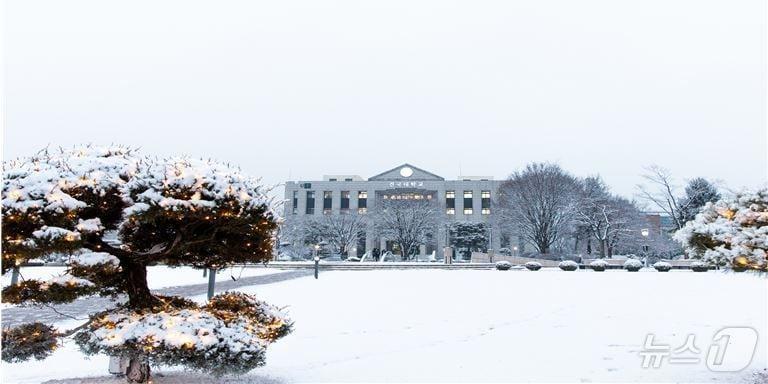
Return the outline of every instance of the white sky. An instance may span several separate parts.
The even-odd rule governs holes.
[[[530,161],[556,161],[578,176],[600,173],[617,193],[632,195],[643,166],[656,163],[671,169],[680,179],[701,176],[722,180],[730,187],[757,186],[766,181],[766,4],[765,0],[617,1],[377,1],[60,1],[7,0],[5,6],[6,121],[4,159],[29,154],[46,145],[69,145],[85,142],[130,144],[156,154],[182,153],[231,161],[272,184],[291,179],[319,179],[322,174],[349,173],[369,177],[406,161],[451,180],[459,174],[505,176]]]

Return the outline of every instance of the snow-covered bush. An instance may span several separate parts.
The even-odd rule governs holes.
[[[590,268],[594,271],[604,271],[608,267],[608,263],[602,259],[598,259],[593,261],[589,264]]]
[[[531,271],[536,271],[542,268],[542,264],[538,262],[533,261],[529,261],[524,264],[525,268],[526,268]]]
[[[497,270],[501,270],[505,271],[511,269],[512,265],[509,261],[499,261],[495,263],[495,267]]]
[[[715,264],[719,264],[723,261],[729,262],[734,270],[750,270],[764,272],[768,272],[768,189],[763,189],[756,192],[741,192],[731,199],[725,199],[705,205],[695,219],[689,222],[675,234],[674,238],[680,242],[691,257],[700,258]]]
[[[579,266],[575,261],[569,260],[564,260],[559,263],[558,266],[561,270],[566,271],[573,271],[578,270]]]
[[[695,272],[705,272],[709,270],[710,268],[710,264],[706,262],[702,261],[695,261],[690,264],[690,266],[691,270]]]
[[[660,261],[655,263],[654,262],[653,266],[657,271],[662,272],[667,272],[671,270],[672,269],[672,265],[671,264],[667,262]]]
[[[506,247],[502,247],[498,251],[500,255],[508,256],[512,256],[512,251],[511,249]]]
[[[231,374],[242,374],[264,364],[264,356],[267,344],[290,332],[292,324],[278,309],[243,293],[228,292],[213,297],[206,306],[200,307],[191,301],[170,299],[161,311],[150,310],[146,311],[123,310],[97,315],[86,329],[75,337],[79,346],[87,354],[103,353],[113,356],[129,357],[144,353],[151,365],[186,365],[190,368],[216,375]]]
[[[127,380],[146,383],[150,378],[149,364],[181,365],[215,374],[245,372],[264,363],[264,350],[268,344],[291,331],[291,322],[276,309],[245,294],[225,294],[217,296],[204,307],[179,297],[161,297],[149,290],[146,277],[148,264],[189,265],[200,268],[224,268],[230,265],[270,260],[277,221],[272,202],[259,182],[227,164],[187,158],[156,159],[142,156],[130,148],[82,146],[70,150],[44,151],[32,157],[3,162],[2,273],[6,272],[31,259],[51,254],[74,253],[65,274],[48,280],[26,280],[2,290],[2,302],[39,304],[66,303],[87,295],[125,295],[128,302],[92,316],[88,322],[69,331],[62,331],[38,322],[2,330],[2,359],[7,362],[46,358],[57,344],[59,338],[73,335],[84,353],[101,353],[129,358]]]
[[[643,268],[643,263],[639,260],[630,258],[625,261],[624,266],[625,269],[630,272],[634,272],[638,271]]]
[[[25,324],[2,332],[2,360],[10,363],[21,362],[34,358],[40,360],[47,358],[57,347],[57,338],[60,336],[58,331],[53,327],[39,322]]]

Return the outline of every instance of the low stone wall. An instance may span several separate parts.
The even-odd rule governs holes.
[[[488,263],[502,261],[507,261],[516,265],[521,265],[527,262],[532,261],[540,263],[544,267],[557,267],[560,261],[514,256],[509,256],[494,254],[492,258],[487,253],[477,252],[473,252],[471,258],[471,263]],[[694,260],[687,259],[685,260],[662,260],[672,265],[673,268],[682,269],[688,269]],[[611,267],[622,268],[627,259],[609,259],[602,259]],[[580,264],[584,266],[588,266],[593,261],[597,259],[585,258]]]
[[[471,258],[471,263],[485,263],[503,261],[507,261],[516,265],[521,265],[531,261],[540,263],[544,267],[558,267],[559,261],[550,260],[534,258],[530,258],[515,256],[507,256],[498,254],[494,254],[491,261],[490,257],[487,253],[477,252],[473,252]]]

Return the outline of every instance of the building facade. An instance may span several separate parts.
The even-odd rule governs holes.
[[[366,179],[356,175],[325,175],[322,180],[287,182],[285,186],[285,227],[324,215],[365,215],[369,218],[364,236],[357,241],[357,246],[350,250],[350,255],[360,255],[375,248],[392,251],[396,244],[377,231],[375,220],[377,210],[385,200],[397,200],[422,199],[427,200],[435,211],[435,226],[431,240],[421,244],[420,254],[426,255],[434,252],[441,258],[443,248],[449,245],[449,225],[455,222],[485,223],[488,229],[488,248],[497,249],[501,246],[502,240],[494,219],[494,201],[501,182],[490,177],[470,176],[460,176],[455,180],[449,180],[409,164],[404,164]]]

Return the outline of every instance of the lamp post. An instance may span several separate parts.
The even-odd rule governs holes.
[[[319,271],[319,262],[320,258],[318,253],[322,246],[328,243],[321,241],[313,247],[314,253],[314,258],[313,256],[314,264],[314,275],[315,279],[318,279]]]
[[[315,279],[317,279],[317,274],[320,267],[320,256],[317,255],[317,251],[321,250],[320,249],[320,244],[315,244],[315,245],[312,249],[312,258],[315,262]]]
[[[649,234],[649,229],[645,228],[641,230],[641,234],[643,238],[643,246],[642,246],[645,262],[645,267],[648,267],[648,252],[649,248],[647,242],[647,241]]]
[[[513,256],[518,256],[518,248],[517,246],[513,246]]]

